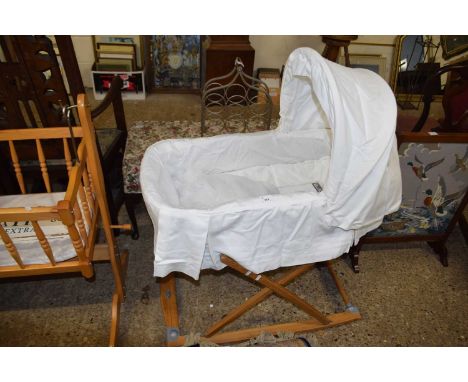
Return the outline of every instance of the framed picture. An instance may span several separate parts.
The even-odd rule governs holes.
[[[151,37],[151,54],[153,74],[152,83],[155,89],[168,90],[193,91],[199,91],[201,84],[201,36],[195,35],[155,35]]]
[[[108,42],[113,43],[118,43],[131,44],[135,44],[134,38],[132,37],[113,36],[109,36],[108,38]]]
[[[386,73],[386,65],[387,59],[379,55],[356,55],[350,54],[349,56],[350,62],[350,66],[354,68],[362,68],[370,70],[378,74],[385,79]],[[339,64],[345,65],[345,57],[340,55],[339,60]]]
[[[95,60],[98,60],[98,53],[97,55],[98,44],[106,44],[117,45],[115,44],[131,45],[135,46],[135,66],[141,70],[143,69],[144,63],[143,38],[143,36],[135,35],[92,35],[93,44],[94,50]]]
[[[441,35],[440,38],[442,49],[442,54],[444,59],[448,59],[458,55],[468,50],[468,35]]]
[[[123,59],[101,58],[97,63],[96,61],[95,67],[97,71],[124,71],[129,72],[134,70],[134,61],[132,60]]]

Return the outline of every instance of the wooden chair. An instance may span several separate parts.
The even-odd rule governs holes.
[[[61,72],[58,58],[51,40],[44,36],[0,36],[0,45],[7,62],[0,62],[0,129],[13,129],[58,126],[67,126],[62,111],[62,105],[75,103],[79,93],[85,93],[73,46],[71,36],[55,36],[64,72]],[[107,195],[112,222],[118,225],[118,211],[123,202],[123,179],[121,169],[127,134],[125,118],[121,94],[122,80],[116,77],[107,96],[91,114],[94,120],[108,108],[112,107],[116,128],[96,129],[99,154],[104,171]],[[66,177],[66,165],[56,159],[64,156],[60,143],[45,141],[43,147],[50,163],[49,171],[52,182],[59,182]],[[34,147],[30,142],[22,142],[17,148],[23,161],[25,180],[32,185],[40,174]],[[64,80],[63,73],[67,77],[68,90]]]
[[[447,73],[447,79],[442,100],[444,113],[444,117],[438,121],[439,125],[432,129],[433,131],[446,132],[468,132],[468,61],[464,63],[449,65],[443,67],[428,79],[424,86],[423,95],[423,100],[424,106],[423,111],[418,121],[412,131],[415,132],[421,131],[427,121],[433,97],[437,88],[436,84],[440,84],[440,77]]]
[[[448,254],[445,244],[458,221],[465,236],[467,224],[462,212],[468,203],[468,134],[461,133],[407,132],[398,134],[399,150],[403,189],[402,204],[398,211],[385,217],[382,225],[362,238],[356,246],[349,253],[354,271],[359,272],[359,253],[363,245],[373,243],[421,241],[426,241],[429,245],[440,257],[440,261],[444,266],[448,266]]]
[[[99,158],[94,129],[87,100],[85,95],[78,95],[78,113],[81,126],[73,127],[72,131],[66,127],[0,130],[0,142],[5,142],[9,147],[11,164],[22,195],[0,196],[0,236],[4,246],[0,246],[0,277],[23,277],[27,276],[79,272],[85,279],[93,276],[93,261],[107,260],[111,262],[115,285],[112,301],[112,317],[109,344],[115,346],[117,339],[120,306],[125,296],[124,280],[126,271],[128,252],[124,251],[120,254],[112,229],[129,227],[114,227],[111,222],[104,182],[103,170]],[[48,192],[44,194],[32,194],[27,192],[21,165],[21,157],[16,148],[18,144],[29,140],[34,143],[39,159],[43,183]],[[53,192],[53,185],[49,176],[47,160],[44,149],[44,142],[50,140],[62,144],[68,176],[66,192]],[[105,243],[96,244],[97,233],[100,223],[104,232]],[[77,148],[77,158],[70,148],[73,140],[81,140]]]
[[[446,65],[438,70],[428,78],[423,87],[423,109],[419,117],[403,115],[399,116],[399,120],[397,126],[397,132],[411,131],[415,132],[424,131],[453,132],[468,132],[468,61],[451,65]],[[442,98],[442,104],[444,115],[442,118],[437,119],[430,116],[431,107],[434,100],[439,91],[442,76],[447,76]]]
[[[323,35],[322,40],[325,44],[322,56],[334,62],[338,61],[340,50],[343,46],[345,61],[345,66],[349,67],[351,66],[349,57],[349,53],[348,48],[351,42],[357,39],[359,37],[356,35]]]

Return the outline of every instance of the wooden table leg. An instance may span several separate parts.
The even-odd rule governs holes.
[[[441,263],[445,267],[449,266],[448,265],[448,253],[447,249],[445,245],[445,240],[441,240],[437,241],[427,241],[428,245],[432,248],[435,253],[439,255]]]
[[[459,219],[459,225],[466,242],[468,245],[468,223],[465,217],[462,213]]]

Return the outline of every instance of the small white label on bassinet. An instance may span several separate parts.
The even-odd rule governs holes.
[[[321,186],[318,182],[316,182],[312,183],[313,186],[318,193],[319,193],[323,190]]]

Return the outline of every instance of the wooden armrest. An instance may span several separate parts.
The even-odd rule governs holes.
[[[458,133],[442,132],[438,133],[430,132],[397,132],[396,135],[397,136],[398,148],[403,142],[424,143],[468,143],[468,133]]]
[[[91,115],[93,119],[97,117],[102,113],[112,104],[117,128],[125,133],[127,132],[125,117],[122,99],[121,90],[123,83],[122,79],[118,76],[115,76],[111,82],[111,86],[103,101],[93,110],[91,111]]]
[[[424,86],[423,91],[423,101],[424,105],[423,110],[419,119],[412,130],[414,132],[419,132],[423,127],[429,115],[430,107],[433,100],[434,91],[435,87],[434,85],[438,78],[444,74],[450,72],[455,72],[459,73],[465,80],[468,76],[468,65],[464,64],[454,64],[452,65],[447,65],[443,67],[438,70],[428,78]]]

